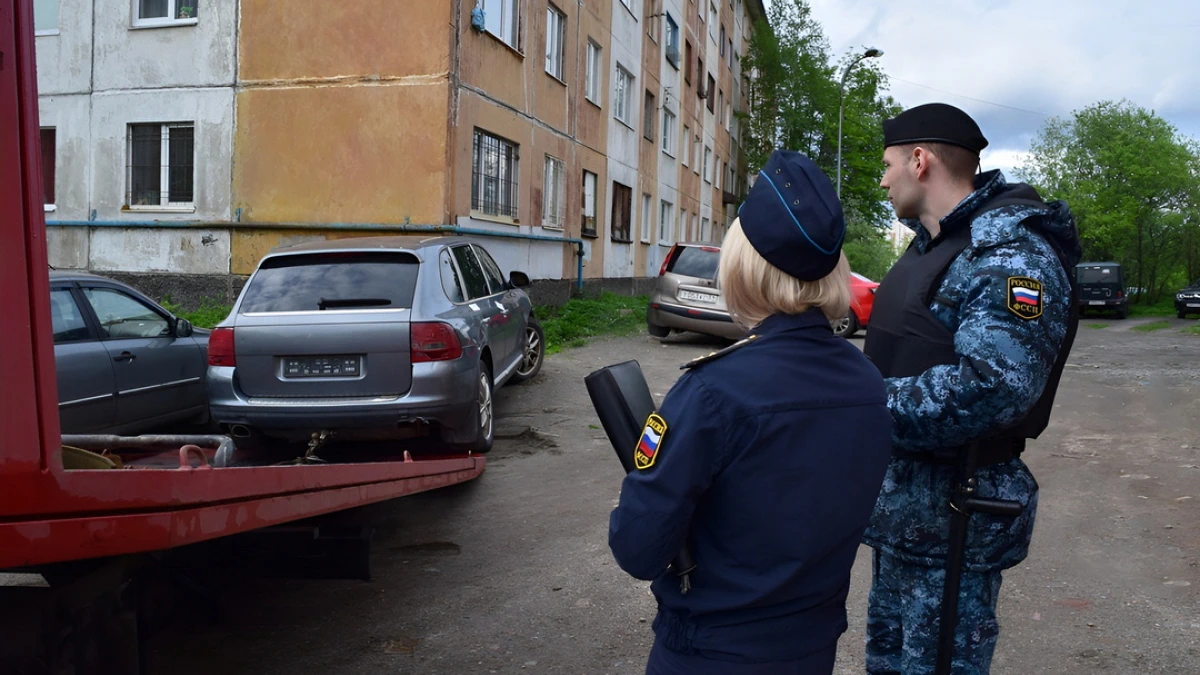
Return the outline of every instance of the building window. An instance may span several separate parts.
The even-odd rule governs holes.
[[[192,123],[174,124],[131,124],[128,128],[127,205],[132,208],[143,207],[191,207],[194,203],[194,127]]]
[[[662,142],[661,147],[663,152],[672,157],[676,154],[675,147],[676,129],[675,125],[676,117],[671,111],[664,106],[663,111],[663,119],[661,133]]]
[[[697,213],[693,213],[691,217],[691,227],[693,232],[697,232],[699,236],[699,241],[706,241],[702,234],[698,232],[698,226],[699,216]]]
[[[548,5],[547,12],[546,59],[546,72],[559,80],[563,80],[563,68],[566,16],[552,5]]]
[[[725,112],[724,116],[725,120],[725,130],[732,132],[732,126],[733,118],[732,107],[730,103],[726,103],[725,108]]]
[[[691,83],[693,68],[693,49],[690,40],[685,40],[685,64],[684,79],[687,84]]]
[[[727,62],[731,70],[734,66],[734,54],[733,47],[732,38],[727,39],[727,48],[726,52],[727,58]]]
[[[555,229],[562,229],[565,222],[565,170],[562,160],[546,154],[545,161],[543,192],[543,227]]]
[[[614,99],[614,116],[619,120],[632,128],[632,97],[634,77],[618,64],[616,76]]]
[[[681,208],[679,215],[679,222],[677,230],[680,240],[685,241],[692,239],[692,233],[687,229],[689,220],[687,210]]]
[[[711,175],[712,151],[710,147],[706,145],[704,148],[703,174],[705,182],[711,183],[712,181]]]
[[[720,55],[723,59],[726,55],[726,32],[724,24],[721,24],[720,26],[719,39],[719,43]]]
[[[681,159],[683,166],[688,167],[691,163],[691,150],[692,146],[690,140],[690,129],[687,125],[683,125],[683,132],[682,141],[684,144],[683,151]]]
[[[673,216],[673,204],[663,199],[660,203],[659,236],[659,243],[664,245],[672,243],[672,234],[671,229],[673,224],[672,220]]]
[[[655,138],[655,113],[656,109],[655,102],[655,97],[649,89],[645,91],[644,109],[643,130],[644,138],[649,141],[653,142]]]
[[[520,17],[518,0],[480,0],[484,15],[485,29],[515,50],[520,50],[519,39]]]
[[[700,228],[700,241],[709,241],[709,224],[710,222],[708,218],[702,218]]]
[[[710,113],[714,113],[714,97],[712,97],[712,89],[716,88],[715,78],[710,74],[707,77],[707,86],[706,90],[707,108]]]
[[[710,38],[715,41],[717,36],[716,34],[717,28],[717,18],[718,16],[716,2],[710,2],[709,15],[709,30]]]
[[[500,216],[517,219],[518,213],[517,191],[519,171],[518,146],[506,140],[476,129],[474,133],[473,155],[472,210],[491,216]]]
[[[56,128],[41,128],[40,133],[41,159],[42,167],[43,203],[48,211],[54,210],[55,202],[56,138]]]
[[[692,143],[693,147],[693,169],[697,176],[700,174],[701,166],[700,162],[701,156],[700,146],[701,142],[701,137],[697,134],[694,138]]]
[[[627,243],[631,241],[630,234],[632,198],[632,188],[614,181],[613,184],[611,237],[613,241]]]
[[[581,231],[583,235],[597,237],[596,225],[597,175],[584,169],[583,173],[582,216]]]
[[[725,108],[723,91],[718,91],[717,107],[718,123],[724,125],[724,120]]]
[[[650,244],[650,235],[652,228],[651,214],[652,196],[644,193],[642,197],[641,230],[641,235],[640,239],[642,243]]]
[[[34,0],[34,19],[35,35],[54,35],[59,33],[58,28],[59,0]]]
[[[138,27],[147,27],[169,25],[177,25],[181,23],[195,23],[197,19],[198,4],[199,0],[133,0],[133,26]]]
[[[680,58],[679,49],[679,29],[677,24],[668,12],[665,16],[666,27],[665,46],[665,54],[668,62],[678,71]]]
[[[596,43],[589,39],[587,49],[585,95],[588,100],[600,106],[602,62],[601,58],[602,50]]]

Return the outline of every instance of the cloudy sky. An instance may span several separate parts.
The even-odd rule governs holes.
[[[1182,0],[808,0],[836,56],[871,46],[884,50],[880,63],[891,79],[891,94],[905,107],[936,101],[952,103],[974,116],[991,143],[982,156],[983,169],[1002,168],[1010,176],[1048,116],[1069,116],[1072,112],[1099,101],[1127,99],[1164,117],[1182,133],[1200,140],[1200,56],[1194,48],[1200,29],[1200,1]]]

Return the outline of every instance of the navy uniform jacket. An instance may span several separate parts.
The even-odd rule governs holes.
[[[611,513],[609,543],[617,563],[632,576],[650,581],[660,608],[653,627],[667,648],[740,662],[794,659],[831,646],[846,628],[845,603],[852,565],[891,453],[891,424],[884,384],[877,370],[853,344],[832,334],[828,321],[818,309],[800,315],[777,315],[767,318],[755,332],[758,337],[730,353],[693,367],[670,389],[659,412],[667,430],[642,437],[654,455],[650,467],[632,471],[624,480],[618,507]],[[666,568],[687,538],[697,564],[690,592],[681,595],[678,577]]]
[[[943,567],[947,553],[950,509],[946,506],[953,487],[953,466],[928,461],[930,450],[954,447],[1020,420],[1032,407],[1041,394],[1065,336],[1071,304],[1070,279],[1053,246],[1061,249],[1071,269],[1082,255],[1071,212],[1062,201],[1040,207],[1024,205],[1006,206],[970,219],[977,207],[1008,187],[999,170],[976,176],[976,190],[940,222],[943,233],[970,226],[972,242],[950,265],[930,305],[933,315],[953,333],[959,364],[933,367],[918,376],[887,379],[889,405],[892,410],[896,456],[888,470],[872,522],[865,536],[866,544],[913,564]],[[1038,485],[1023,461],[1016,459],[980,469],[977,475],[977,496],[1018,501],[1026,507],[1018,518],[976,513],[969,518],[964,568],[980,573],[1013,567],[1027,556],[1036,514]],[[1023,276],[1041,282],[1042,316],[1028,321],[1008,310],[1006,279]],[[916,221],[904,222],[917,233],[913,245],[924,249],[930,245],[929,233]],[[1035,214],[1040,225],[1036,232],[1025,223]]]

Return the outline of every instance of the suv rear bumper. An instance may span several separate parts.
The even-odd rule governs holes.
[[[681,330],[703,333],[733,339],[744,338],[747,332],[745,328],[734,322],[727,312],[689,307],[659,302],[650,303],[647,316],[648,321],[660,326]]]
[[[466,358],[453,361],[414,364],[411,388],[400,396],[357,397],[330,399],[315,398],[253,397],[241,392],[234,367],[208,367],[207,383],[212,419],[223,426],[244,425],[255,433],[285,437],[304,437],[316,430],[345,430],[380,438],[400,438],[411,433],[405,429],[414,423],[427,422],[439,425],[448,442],[467,442],[475,437],[478,420],[476,367],[465,367]]]

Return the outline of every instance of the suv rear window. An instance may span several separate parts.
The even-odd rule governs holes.
[[[1101,267],[1084,267],[1078,268],[1078,282],[1087,284],[1108,283],[1119,283],[1120,277],[1120,269],[1115,267],[1105,266]]]
[[[275,257],[263,261],[247,289],[240,309],[241,313],[316,311],[323,309],[392,309],[411,308],[419,266],[419,260],[411,254],[384,252],[335,252]]]
[[[675,274],[705,279],[715,279],[717,274],[720,256],[720,249],[715,247],[685,246],[678,246],[676,253],[668,264],[667,272]]]

